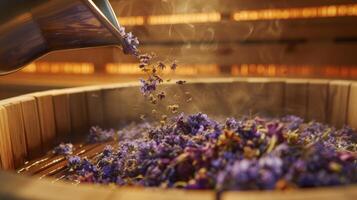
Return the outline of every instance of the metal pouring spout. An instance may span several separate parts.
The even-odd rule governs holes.
[[[126,54],[126,44],[125,40],[119,31],[120,27],[114,12],[108,0],[30,0],[2,0],[0,3],[0,74],[7,74],[18,70],[22,67],[40,57],[52,51],[69,49],[82,48],[101,46],[117,45],[121,46]]]

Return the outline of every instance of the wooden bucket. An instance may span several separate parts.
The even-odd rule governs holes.
[[[257,78],[223,78],[221,79],[201,79],[189,81],[186,85],[166,84],[160,87],[168,93],[168,98],[161,104],[157,106],[150,105],[140,94],[137,83],[116,84],[99,86],[56,90],[34,93],[0,101],[0,170],[0,199],[6,198],[47,199],[135,199],[215,199],[228,200],[241,198],[242,199],[349,199],[357,199],[357,186],[330,188],[305,189],[289,191],[262,192],[258,191],[244,192],[225,192],[219,195],[212,191],[188,191],[172,189],[145,189],[125,187],[121,188],[107,186],[81,185],[76,186],[63,182],[55,182],[47,178],[41,179],[16,175],[13,171],[24,164],[26,160],[32,159],[40,156],[50,149],[63,138],[79,136],[87,133],[91,125],[98,125],[104,127],[114,127],[138,120],[140,113],[153,118],[152,109],[162,112],[168,112],[166,106],[173,103],[180,103],[180,111],[187,113],[204,112],[212,116],[238,116],[248,114],[257,114],[275,116],[290,114],[298,115],[307,120],[316,120],[338,127],[347,124],[357,129],[357,81],[316,80]],[[191,103],[184,103],[186,91],[194,98]]]

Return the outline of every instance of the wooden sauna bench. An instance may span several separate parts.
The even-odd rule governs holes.
[[[215,199],[220,198],[221,200],[248,199],[357,199],[357,186],[353,186],[330,188],[303,189],[281,192],[262,192],[258,191],[242,192],[225,192],[219,195],[212,191],[188,191],[172,189],[146,188],[141,188],[89,185],[84,184],[74,185],[68,182],[61,181],[65,170],[65,158],[61,156],[54,156],[46,153],[66,138],[71,138],[75,141],[88,133],[90,126],[96,125],[106,128],[118,128],[133,121],[137,121],[141,113],[149,116],[154,106],[144,99],[139,92],[138,83],[115,84],[68,89],[54,90],[29,94],[0,101],[0,170],[0,199],[108,199]],[[203,79],[189,80],[186,85],[166,84],[161,86],[168,96],[167,103],[178,102],[184,102],[186,92],[190,92],[193,98],[191,103],[180,104],[180,111],[187,113],[203,112],[213,116],[239,116],[249,113],[276,116],[291,114],[297,115],[307,120],[316,120],[340,127],[346,124],[357,129],[357,81],[318,80],[314,79],[233,78],[221,78],[219,79]],[[105,144],[86,144],[79,142],[74,142],[76,146],[75,154],[84,157],[92,157],[103,148]],[[166,112],[166,105],[159,105],[154,108],[159,111]],[[113,145],[118,142],[109,142]]]

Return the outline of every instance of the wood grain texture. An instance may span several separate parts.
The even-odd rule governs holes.
[[[163,1],[141,0],[131,0],[130,2],[118,0],[111,0],[112,5],[117,14],[121,16],[130,16],[153,15],[171,14],[186,13],[194,13],[207,12],[207,10],[228,13],[233,11],[242,10],[267,9],[272,8],[281,8],[302,7],[317,6],[356,3],[352,0],[328,0],[330,1],[312,0],[305,1],[297,0],[289,0],[288,2],[283,0],[267,0],[263,1],[259,0],[225,0],[223,4],[220,0],[177,0]]]
[[[307,94],[307,90],[308,82],[305,80],[287,80],[285,86],[285,101],[284,99],[285,114],[289,114],[296,115],[303,118],[306,118],[307,112],[307,99],[308,101]]]
[[[357,30],[352,28],[356,23],[353,18],[336,17],[336,18],[295,19],[293,20],[279,20],[279,25],[275,24],[273,20],[234,21],[235,20],[228,20],[223,22],[213,23],[196,23],[192,25],[183,24],[145,25],[139,28],[139,27],[127,28],[134,30],[137,36],[144,45],[156,43],[183,42],[199,43],[203,44],[212,41],[219,43],[234,43],[238,41],[244,42],[245,41],[260,41],[263,43],[268,43],[268,41],[283,39],[286,40],[294,40],[309,39],[310,41],[331,39],[340,37],[357,36]],[[140,28],[146,31],[136,31]],[[195,29],[201,31],[194,31]]]
[[[120,188],[116,190],[115,190],[113,195],[110,199],[110,200],[119,199],[130,199],[137,200],[141,199],[150,200],[164,200],[168,199],[173,200],[184,200],[188,199],[193,200],[214,200],[216,199],[216,195],[214,191],[191,191],[175,189],[166,189],[154,188],[150,189]]]
[[[69,100],[69,96],[67,93],[63,92],[56,92],[56,91],[52,94],[53,96],[54,113],[56,129],[57,136],[59,140],[63,139],[69,136],[71,132],[71,120],[70,111]]]
[[[86,94],[83,92],[76,90],[74,90],[68,93],[69,97],[70,119],[71,117],[71,130],[73,135],[78,136],[82,135],[88,132],[89,125],[88,124],[88,118],[87,105]]]
[[[284,42],[257,42],[237,43],[233,42],[228,44],[222,43],[193,43],[188,46],[186,42],[173,43],[169,45],[163,45],[159,43],[155,43],[144,45],[141,48],[143,52],[154,52],[164,58],[167,57],[174,57],[183,64],[212,64],[223,65],[246,64],[267,64],[278,63],[282,65],[289,65],[328,66],[357,65],[357,62],[353,53],[357,50],[357,45],[345,42],[330,44],[332,43],[304,42]],[[113,62],[135,63],[137,61],[132,57],[128,57],[124,55],[117,54]],[[325,59],[316,59],[316,57],[322,57]],[[313,75],[310,76],[319,77],[319,75]]]
[[[355,124],[356,110],[357,83],[334,81],[329,84],[328,92],[324,92],[327,83],[304,80],[300,81],[283,79],[279,80],[259,79],[228,79],[218,80],[193,81],[183,87],[174,85],[167,88],[169,92],[181,94],[188,90],[202,94],[196,98],[197,103],[204,101],[199,109],[217,109],[218,101],[231,104],[222,108],[221,112],[228,112],[232,108],[243,107],[239,112],[247,111],[243,105],[255,106],[256,101],[267,100],[263,102],[256,107],[271,112],[276,109],[278,113],[280,109],[271,107],[287,104],[287,99],[297,101],[290,104],[296,109],[301,108],[307,102],[307,111],[313,107],[313,102],[325,102],[325,95],[331,105],[326,111],[338,115],[327,119],[340,122],[338,117],[343,115],[343,111],[346,107],[345,118],[350,124]],[[38,181],[32,178],[23,177],[8,173],[0,172],[0,199],[6,198],[19,199],[109,199],[170,199],[179,200],[184,199],[211,200],[216,199],[216,193],[209,191],[200,191],[168,190],[148,188],[121,188],[99,187],[92,185],[80,185],[76,187],[62,182],[54,183],[47,179]],[[357,190],[355,185],[349,187],[305,189],[280,192],[276,191],[266,192],[257,191],[251,192],[223,192],[219,200],[245,199],[250,200],[290,199],[295,200],[331,199],[354,200],[357,196]],[[12,129],[17,120],[13,120],[22,111],[23,118],[35,114],[33,98],[26,100],[19,98],[0,103],[0,152],[1,168],[6,169],[13,169],[12,133],[21,132],[21,128],[17,130]],[[137,117],[137,110],[131,111],[129,106],[137,106],[138,110],[143,108],[150,112],[152,108],[145,108],[144,104],[137,105],[134,103],[143,103],[146,99],[138,99],[138,87],[128,84],[120,84],[103,87],[103,109],[106,113],[105,120],[113,118],[113,123],[118,123],[118,120],[124,120],[128,117]],[[90,91],[84,87],[73,90],[62,90],[60,93],[72,95],[72,112],[77,109],[76,105],[81,105],[83,98],[88,112],[91,106],[99,104],[97,99],[88,100],[88,93],[95,93],[99,91]],[[48,109],[54,111],[54,101],[51,93],[45,93],[30,95],[36,97],[40,126],[40,130],[43,130],[42,123],[47,122]],[[21,102],[21,109],[10,107]],[[184,109],[193,109],[189,103]],[[349,105],[340,106],[344,102]],[[314,116],[306,112],[308,117]],[[203,95],[202,91],[209,91]],[[300,97],[305,95],[306,100]],[[319,105],[317,110],[322,110]],[[25,134],[27,129],[24,124]],[[316,95],[313,91],[319,91]]]
[[[91,126],[95,126],[97,125],[102,127],[103,125],[104,127],[104,120],[103,105],[103,101],[102,90],[98,87],[97,89],[91,90],[86,92],[87,107],[88,115],[88,124]]]
[[[274,81],[270,79],[254,78],[249,78],[247,81],[248,86],[247,89],[247,93],[250,94],[251,110],[252,108],[253,113],[258,114],[269,116],[278,116],[283,114],[284,98],[284,89],[285,84],[281,81]]]
[[[331,81],[329,85],[328,110],[327,108],[328,123],[339,128],[346,124],[347,122],[348,100],[349,102],[349,93],[351,82],[347,81]]]
[[[308,84],[308,89],[307,116],[307,120],[315,120],[319,122],[326,122],[327,115],[328,95],[328,90],[329,86],[328,81],[318,81],[310,80]]]
[[[50,92],[45,92],[47,93],[38,93],[34,94],[36,99],[39,113],[40,124],[41,130],[41,134],[43,150],[45,151],[51,149],[55,141],[56,135],[56,130],[55,119],[53,101],[52,96]]]
[[[310,189],[301,189],[289,191],[258,191],[246,192],[242,191],[236,192],[227,192],[223,193],[220,199],[223,200],[234,200],[238,199],[251,200],[314,200],[318,199],[331,200],[337,200],[335,199],[344,200],[352,200],[356,199],[357,195],[357,191],[356,186],[350,186],[348,187],[322,188]]]
[[[10,131],[10,136],[13,153],[14,159],[14,164],[15,168],[22,166],[27,158],[27,146],[23,117],[22,112],[21,103],[22,102],[19,101],[12,103],[3,106],[6,109],[9,129]]]
[[[30,99],[25,100],[21,102],[23,118],[25,132],[26,136],[27,146],[28,157],[29,159],[33,159],[41,155],[42,151],[42,146],[41,129],[39,116],[38,107],[36,102],[36,98],[30,97]]]
[[[53,184],[51,179],[40,180],[23,176],[18,176],[14,174],[4,172],[0,172],[0,199],[17,199],[40,200],[63,200],[74,199],[78,200],[97,199],[109,199],[109,198],[113,192],[112,190],[106,187],[100,187],[92,185],[82,185],[78,187],[73,185],[62,182],[57,182]]]
[[[351,85],[349,101],[348,112],[348,124],[356,130],[357,130],[357,83],[356,81]]]
[[[12,148],[10,134],[11,133],[9,127],[7,111],[1,104],[0,109],[0,154],[2,169],[7,170],[11,170],[15,168],[14,163],[14,157],[12,152]]]
[[[140,95],[139,88],[135,86],[129,87],[123,88],[107,88],[103,89],[103,100],[104,104],[103,105],[105,126],[108,127],[118,128],[120,125],[124,125],[133,121],[138,121],[140,115],[147,115],[151,113],[151,109],[155,107],[150,105],[149,101],[146,101],[144,97]]]

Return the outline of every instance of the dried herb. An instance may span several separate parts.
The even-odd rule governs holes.
[[[240,190],[269,190],[276,189],[281,190],[298,187],[314,187],[357,184],[357,139],[356,132],[347,127],[337,130],[324,124],[314,122],[304,123],[302,119],[294,116],[288,116],[280,119],[264,118],[250,118],[244,117],[240,119],[229,118],[223,122],[213,120],[203,113],[192,115],[179,114],[169,120],[166,115],[161,117],[162,123],[142,123],[129,126],[115,133],[119,143],[118,147],[114,148],[110,146],[105,147],[99,155],[92,159],[81,158],[77,156],[68,156],[68,169],[67,180],[107,184],[112,183],[119,185],[134,185],[152,187],[170,187],[192,189]],[[93,135],[93,130],[104,133],[95,135],[106,135],[111,131],[94,128],[89,135]],[[326,131],[330,132],[327,136]]]

